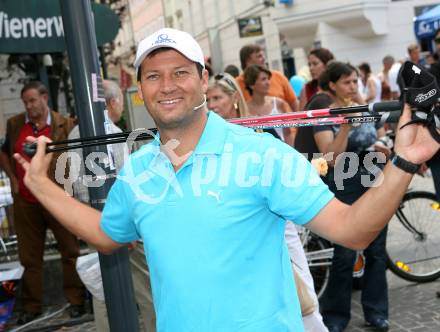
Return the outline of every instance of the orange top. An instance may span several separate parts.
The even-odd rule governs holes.
[[[279,71],[271,70],[271,74],[272,74],[270,82],[270,86],[268,94],[270,96],[274,96],[280,98],[284,100],[288,103],[290,107],[296,102],[297,98],[289,82],[285,76]],[[251,97],[248,91],[245,86],[244,79],[244,75],[242,74],[236,78],[236,79],[241,89],[243,94],[246,101],[250,101]]]

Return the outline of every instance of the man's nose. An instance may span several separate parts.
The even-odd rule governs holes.
[[[165,93],[169,93],[173,92],[176,88],[176,86],[174,78],[170,75],[164,75],[162,79],[161,86],[161,92]]]

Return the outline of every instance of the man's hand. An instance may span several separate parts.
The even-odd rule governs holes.
[[[382,153],[388,158],[391,154],[391,149],[387,147],[383,144],[381,144],[376,142],[373,146],[375,151],[378,152]]]
[[[418,171],[417,172],[418,175],[423,176],[424,176],[427,171],[429,168],[426,162],[422,163]]]
[[[18,163],[22,166],[25,171],[24,184],[32,191],[34,189],[38,189],[38,185],[43,181],[48,179],[47,175],[50,163],[52,158],[51,154],[46,154],[46,144],[52,140],[44,136],[41,136],[37,138],[28,136],[30,137],[25,138],[27,143],[37,143],[37,151],[30,163],[19,154],[15,153],[14,157]]]
[[[411,120],[411,111],[409,105],[405,104],[405,106],[398,124],[394,149],[396,154],[406,160],[416,164],[421,164],[431,158],[439,149],[440,145],[431,135],[427,128],[418,124],[413,124],[400,128]]]

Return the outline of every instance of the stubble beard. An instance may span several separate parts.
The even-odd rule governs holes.
[[[191,110],[191,111],[187,110],[182,114],[177,115],[175,118],[169,119],[169,121],[163,121],[160,117],[156,120],[156,124],[159,130],[163,129],[164,130],[174,130],[178,129],[180,130],[186,128],[191,128],[196,121],[195,120],[200,114],[200,112],[204,109],[200,109],[195,111]]]

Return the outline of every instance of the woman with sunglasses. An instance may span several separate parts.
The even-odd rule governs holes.
[[[247,106],[240,89],[234,78],[229,73],[219,73],[210,79],[207,94],[207,99],[208,109],[214,111],[222,117],[226,119],[244,117],[249,115]]]
[[[251,98],[248,102],[249,113],[254,116],[260,116],[269,115],[292,112],[290,106],[283,100],[277,97],[272,96],[268,96],[270,86],[271,72],[267,69],[259,65],[249,65],[244,72],[244,79],[245,85],[251,96]],[[274,130],[264,130],[269,132],[289,145],[293,146],[296,132],[296,128],[277,128]]]

